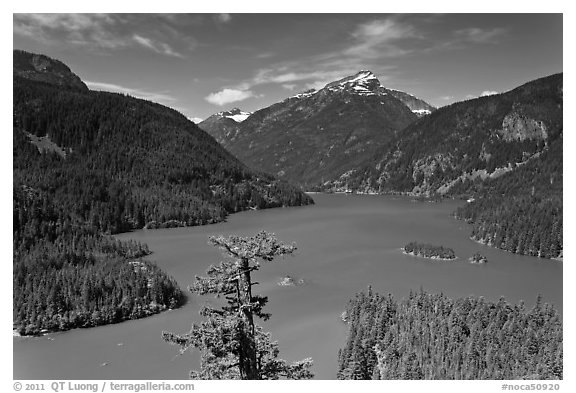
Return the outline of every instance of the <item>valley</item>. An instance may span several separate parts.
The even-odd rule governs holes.
[[[187,57],[187,49],[144,37],[138,30],[120,39],[115,55],[122,57],[125,50],[153,51],[154,56],[117,63],[108,46],[86,54],[92,61],[111,60],[98,70],[69,52],[75,70],[56,58],[19,49],[13,50],[13,377],[20,379],[438,379],[563,379],[563,256],[563,74],[554,67],[510,77],[506,89],[472,94],[455,85],[437,84],[429,71],[409,75],[417,61],[404,66],[352,60],[362,54],[379,58],[370,41],[384,50],[398,49],[385,41],[422,40],[408,25],[394,33],[400,19],[383,17],[347,33],[347,41],[370,35],[370,40],[342,51],[347,66],[326,54],[309,57],[310,61],[326,61],[324,70],[310,71],[293,63],[272,63],[235,72],[232,68],[249,60],[239,55],[228,60],[198,67],[203,57]],[[79,22],[110,24],[123,16],[64,15]],[[452,30],[453,42],[484,45],[471,37],[479,30]],[[180,16],[152,15],[156,27],[175,22]],[[250,56],[264,63],[280,54],[269,49]],[[229,23],[233,18],[225,13],[202,23]],[[198,46],[198,51],[214,48],[205,58],[214,59],[221,45]],[[138,73],[163,63],[166,73]],[[128,63],[134,68],[122,78],[114,73]],[[500,75],[483,76],[486,86]],[[218,246],[229,256],[219,262]],[[395,52],[400,57],[419,51]],[[164,78],[178,75],[168,86]]]
[[[562,262],[513,254],[469,240],[470,227],[449,215],[463,202],[421,203],[406,197],[334,194],[314,194],[316,205],[293,208],[242,212],[230,216],[226,222],[206,226],[153,230],[142,230],[116,236],[121,241],[132,240],[148,244],[152,254],[146,258],[176,279],[180,288],[185,288],[221,258],[220,251],[207,243],[209,235],[253,235],[262,229],[275,233],[279,239],[288,243],[295,242],[298,248],[295,255],[262,268],[254,277],[261,284],[254,287],[254,292],[269,297],[270,320],[261,323],[279,343],[280,357],[292,362],[309,356],[314,360],[313,370],[318,380],[335,379],[338,368],[338,349],[345,347],[348,328],[340,317],[350,299],[371,285],[374,291],[401,299],[420,289],[454,299],[475,295],[495,302],[502,296],[513,305],[524,300],[526,309],[532,309],[540,293],[545,301],[563,313]],[[186,379],[190,369],[198,369],[199,354],[193,350],[179,356],[178,348],[166,344],[161,337],[162,330],[186,333],[192,323],[201,320],[198,310],[206,302],[215,303],[212,296],[199,297],[188,293],[189,299],[184,307],[139,320],[87,329],[78,329],[36,338],[14,338],[14,378],[72,379]],[[400,249],[411,240],[441,244],[452,248],[460,258],[453,261],[436,261],[404,255]],[[467,258],[479,251],[491,261],[483,265],[470,264]],[[302,285],[282,286],[277,283],[287,276],[305,280]]]

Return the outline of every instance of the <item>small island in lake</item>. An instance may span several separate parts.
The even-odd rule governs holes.
[[[306,282],[302,278],[298,280],[288,275],[284,277],[278,282],[278,285],[283,286],[293,286],[302,285]]]
[[[469,258],[469,262],[475,264],[484,264],[488,262],[487,257],[483,255],[478,252],[476,252],[473,256]]]
[[[409,242],[404,248],[404,253],[411,255],[424,257],[432,259],[451,260],[456,258],[454,251],[450,248],[442,246],[437,246],[433,245],[414,242]]]

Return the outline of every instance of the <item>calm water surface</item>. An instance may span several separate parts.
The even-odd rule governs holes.
[[[296,242],[298,249],[295,256],[278,259],[255,273],[254,279],[261,283],[254,291],[269,296],[268,310],[273,318],[262,324],[279,343],[281,357],[291,361],[309,357],[314,359],[314,371],[318,379],[335,379],[338,349],[344,345],[347,331],[339,317],[349,299],[369,285],[383,294],[391,293],[400,298],[422,288],[430,292],[442,292],[451,297],[475,295],[495,300],[502,296],[513,303],[523,300],[531,307],[539,293],[558,309],[562,310],[562,263],[512,254],[475,243],[469,239],[470,226],[452,218],[451,214],[461,202],[428,203],[412,202],[409,198],[384,196],[315,194],[315,206],[244,212],[230,216],[227,222],[209,226],[136,232],[117,236],[122,239],[134,239],[148,244],[153,253],[149,258],[174,277],[183,289],[193,282],[195,275],[203,275],[207,267],[221,259],[220,251],[207,244],[208,236],[220,234],[252,235],[262,229],[273,232],[284,242]],[[181,333],[188,331],[192,321],[200,321],[199,306],[210,299],[192,296],[183,308],[140,320],[89,329],[81,329],[34,338],[14,338],[14,379],[187,379],[189,369],[198,367],[196,352],[179,355],[178,349],[163,342],[161,332],[165,330]],[[399,248],[413,240],[452,247],[459,258],[455,261],[435,261],[403,255]],[[485,265],[471,265],[465,259],[480,250],[490,261]],[[305,280],[305,285],[293,287],[276,285],[286,275]]]

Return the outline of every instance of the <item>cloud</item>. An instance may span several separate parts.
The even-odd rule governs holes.
[[[256,58],[261,59],[265,59],[270,58],[276,55],[275,54],[274,52],[264,52],[255,56]]]
[[[100,90],[107,91],[116,92],[155,102],[161,102],[169,104],[176,101],[176,99],[168,94],[155,92],[151,92],[139,89],[130,88],[115,84],[101,82],[89,81],[85,81],[85,83],[90,89],[95,90]]]
[[[232,18],[230,14],[226,13],[219,13],[221,14],[217,14],[216,17],[217,21],[221,22],[222,23],[228,23],[230,22]]]
[[[460,41],[483,44],[494,43],[498,42],[497,38],[501,36],[506,33],[506,29],[502,28],[497,28],[485,29],[472,27],[472,28],[461,29],[454,32],[455,37]]]
[[[358,71],[356,68],[343,70],[339,69],[340,70],[306,71],[294,71],[286,72],[288,67],[282,67],[275,69],[260,69],[248,84],[249,86],[271,83],[285,84],[291,82],[295,82],[311,80],[333,80],[347,76],[350,73],[354,73]]]
[[[193,50],[197,44],[194,37],[183,35],[180,30],[175,29],[171,21],[178,20],[183,22],[187,19],[164,15],[146,14],[13,14],[13,32],[15,36],[25,36],[47,45],[63,45],[80,46],[84,49],[95,51],[103,51],[121,49],[138,46],[159,54],[175,57],[184,57],[180,52],[174,49],[174,43],[178,43],[180,47]],[[147,32],[143,35],[137,32],[143,29]]]
[[[317,80],[319,81],[310,82],[305,84],[305,89],[308,90],[310,89],[319,90],[325,87],[331,81],[325,80]]]
[[[183,55],[174,51],[168,44],[161,42],[156,42],[151,39],[135,34],[134,33],[133,39],[140,45],[153,51],[157,53],[176,57],[183,58]]]
[[[447,101],[451,100],[455,97],[451,96],[441,96],[440,99]]]
[[[115,24],[115,20],[110,15],[104,14],[13,14],[13,31],[15,35],[21,35],[29,37],[44,43],[59,43],[66,42],[71,44],[82,45],[91,44],[100,48],[118,48],[126,45],[126,40],[111,33],[111,26]]]
[[[255,96],[253,92],[249,90],[244,90],[228,88],[225,88],[220,91],[215,93],[212,93],[205,97],[205,100],[213,104],[220,106],[230,103],[242,101]]]
[[[411,53],[413,49],[405,48],[400,47],[399,42],[421,37],[411,25],[400,22],[392,17],[390,18],[373,20],[358,26],[352,34],[352,36],[355,42],[343,51],[343,55],[359,57],[365,59],[371,59],[387,57],[398,57]]]
[[[290,91],[294,90],[297,86],[296,84],[282,84],[281,86],[285,89],[290,90]]]
[[[13,14],[14,26],[16,30],[27,27],[31,28],[35,27],[39,29],[48,28],[55,30],[64,30],[74,32],[90,30],[100,28],[113,22],[113,18],[106,14]]]

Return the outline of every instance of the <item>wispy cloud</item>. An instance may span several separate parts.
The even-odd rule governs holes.
[[[174,48],[173,42],[184,41],[181,46],[192,50],[196,43],[193,37],[187,37],[183,41],[181,36],[170,23],[177,16],[138,14],[13,14],[13,29],[14,35],[25,36],[48,45],[59,45],[66,44],[74,46],[81,46],[85,49],[96,51],[123,49],[130,47],[137,47],[144,48],[159,54],[174,57],[185,57],[182,53]],[[138,32],[144,27],[146,29],[144,34]]]
[[[126,41],[123,37],[118,37],[110,33],[110,27],[115,23],[114,18],[106,14],[13,14],[13,30],[15,35],[23,35],[40,41],[46,43],[57,41],[80,45],[90,44],[102,48],[117,48],[126,46]]]
[[[363,59],[370,59],[402,56],[412,52],[411,48],[401,46],[399,42],[421,37],[412,25],[400,22],[394,18],[389,18],[373,20],[359,25],[352,34],[354,43],[343,51],[343,55],[359,57]]]
[[[205,100],[213,104],[220,106],[231,103],[236,102],[242,101],[255,96],[255,94],[251,90],[233,89],[229,88],[225,88],[220,91],[212,93],[205,97]]]
[[[463,42],[485,44],[497,43],[499,38],[506,33],[506,29],[502,28],[490,28],[486,29],[473,27],[455,31],[454,35],[458,41]]]
[[[264,52],[256,55],[255,57],[259,59],[267,59],[272,57],[276,55],[275,54],[274,52]]]
[[[154,92],[133,88],[126,87],[120,85],[102,82],[90,81],[85,81],[85,83],[90,89],[95,90],[100,90],[120,93],[129,95],[151,101],[156,102],[161,102],[170,105],[170,103],[176,102],[176,98],[173,97],[166,93]]]
[[[268,83],[284,84],[290,82],[294,82],[314,80],[322,79],[325,80],[332,80],[346,75],[342,74],[342,70],[318,71],[305,72],[293,71],[285,72],[287,67],[282,67],[278,69],[260,69],[250,82],[253,85],[258,85]],[[343,72],[351,71],[349,69]]]
[[[157,53],[164,54],[170,56],[178,57],[183,58],[183,55],[175,51],[167,44],[162,42],[158,42],[148,38],[135,34],[134,33],[133,39],[140,45],[153,51]]]

